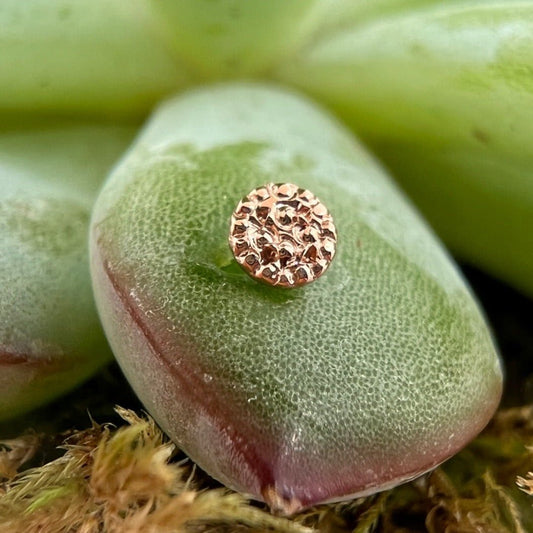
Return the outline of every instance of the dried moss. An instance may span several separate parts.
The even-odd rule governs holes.
[[[345,503],[318,506],[290,519],[274,516],[265,508],[217,485],[178,452],[149,417],[140,417],[131,410],[116,408],[125,423],[119,427],[93,422],[89,429],[72,431],[64,437],[61,456],[42,465],[16,473],[27,460],[38,451],[42,438],[34,433],[1,442],[0,455],[0,532],[92,533],[101,532],[119,533],[269,531],[279,532],[382,533],[422,532],[437,533],[524,533],[532,527],[532,501],[529,497],[533,492],[533,406],[501,411],[482,435],[456,457],[430,474],[408,484],[374,496]]]

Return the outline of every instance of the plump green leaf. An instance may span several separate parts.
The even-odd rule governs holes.
[[[501,371],[491,338],[478,308],[461,277],[434,236],[376,164],[338,124],[307,101],[274,88],[249,85],[230,85],[195,91],[164,103],[109,179],[95,205],[91,227],[91,264],[97,304],[111,345],[134,389],[168,434],[209,473],[226,484],[289,512],[310,504],[378,491],[424,472],[453,454],[484,426],[497,405],[501,389]],[[228,250],[229,218],[237,202],[253,188],[268,182],[293,182],[314,192],[331,209],[339,235],[338,253],[327,273],[314,284],[288,291],[259,284],[241,271]]]
[[[75,2],[65,2],[61,0],[5,0],[0,3],[0,114],[13,113],[17,115],[37,113],[108,115],[137,115],[146,113],[163,95],[176,90],[188,82],[188,76],[176,58],[171,57],[161,39],[162,30],[152,18],[144,0],[79,0]]]
[[[135,130],[130,127],[86,125],[45,125],[39,124],[32,128],[0,132],[0,317],[0,420],[14,416],[53,398],[77,384],[108,360],[110,354],[94,307],[88,267],[87,230],[92,203],[98,187],[113,162],[128,144]]]
[[[339,20],[277,73],[279,79],[296,85],[329,105],[359,134],[391,169],[447,243],[462,256],[533,294],[533,234],[525,228],[533,227],[533,164],[531,145],[533,134],[533,6],[530,2],[510,1],[392,2],[386,0],[370,7],[357,20],[358,6],[346,15],[347,24]]]
[[[263,75],[274,65],[298,48],[321,21],[322,12],[331,0],[270,0],[266,2],[259,0],[236,1],[232,0],[182,0],[178,2],[171,0],[148,0],[161,24],[166,26],[166,39],[175,56],[181,59],[201,79],[208,79]]]

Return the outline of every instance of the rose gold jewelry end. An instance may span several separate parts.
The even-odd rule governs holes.
[[[269,183],[253,190],[239,202],[231,217],[229,244],[236,260],[249,275],[267,284],[284,288],[298,287],[316,280],[326,271],[336,253],[337,234],[333,220],[326,207],[314,194],[291,183]]]

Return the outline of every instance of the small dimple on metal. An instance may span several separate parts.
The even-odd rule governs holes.
[[[257,279],[268,284],[285,288],[300,286],[314,281],[326,271],[335,254],[337,238],[336,229],[328,209],[314,194],[291,183],[274,184],[270,183],[253,190],[239,202],[231,218],[229,244],[235,258],[248,274]]]

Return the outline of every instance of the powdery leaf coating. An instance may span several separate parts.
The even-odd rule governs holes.
[[[422,0],[378,0],[358,2],[340,0],[319,36],[290,58],[273,76],[282,83],[298,87],[327,106],[342,118],[387,166],[427,217],[439,235],[457,255],[533,295],[533,232],[523,229],[533,227],[533,192],[531,140],[533,136],[533,2],[449,0],[445,2]]]
[[[74,125],[40,124],[28,130],[23,128],[0,133],[0,325],[0,419],[10,418],[42,404],[69,390],[100,367],[110,356],[93,300],[88,265],[87,235],[91,206],[98,187],[114,160],[126,147],[134,132],[133,128],[84,124]]]
[[[375,492],[421,474],[453,454],[485,425],[497,405],[501,391],[501,369],[488,329],[467,287],[434,237],[380,170],[337,124],[305,100],[272,88],[249,85],[229,85],[196,91],[167,102],[155,115],[134,146],[109,179],[96,203],[91,230],[91,259],[94,288],[101,317],[116,356],[135,390],[162,427],[202,468],[227,485],[290,513],[315,503]],[[317,282],[289,292],[261,284],[247,276],[233,259],[227,245],[229,221],[236,202],[259,183],[291,182],[312,191],[327,205],[335,221],[339,242],[334,263]]]
[[[210,0],[147,0],[161,29],[159,34],[165,37],[173,56],[181,58],[197,80],[238,79],[262,76],[285,58],[290,56],[307,41],[315,29],[320,26],[324,14],[331,6],[330,2],[323,6],[325,0],[310,0],[291,2],[283,0],[270,0],[266,2],[230,1],[214,2]]]
[[[19,120],[21,115],[97,116],[107,118],[121,116],[142,116],[164,95],[177,90],[190,80],[177,56],[172,57],[165,44],[161,42],[162,28],[151,16],[150,9],[144,0],[121,2],[106,0],[81,0],[74,3],[66,3],[61,0],[4,0],[0,5],[0,73],[0,114],[11,114]]]

